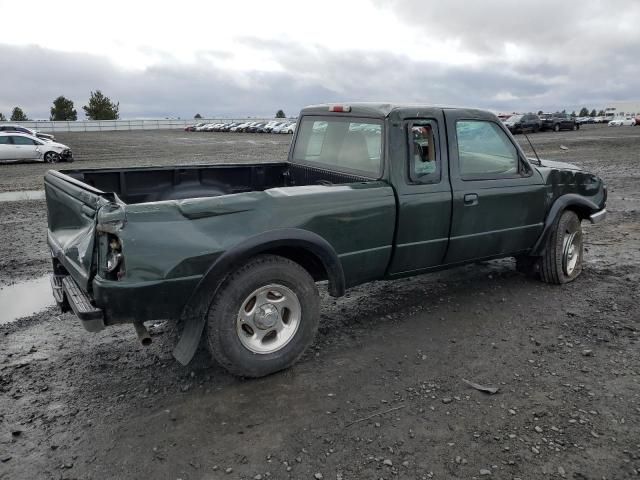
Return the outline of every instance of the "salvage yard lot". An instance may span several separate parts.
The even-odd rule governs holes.
[[[541,157],[572,162],[600,175],[609,185],[608,221],[596,226],[586,226],[585,272],[576,282],[562,287],[546,285],[515,273],[512,261],[502,260],[394,282],[378,282],[355,288],[338,301],[323,294],[320,330],[314,346],[293,369],[259,380],[242,381],[209,364],[204,352],[189,368],[180,367],[171,357],[169,328],[161,323],[151,328],[155,343],[147,350],[139,345],[131,326],[115,327],[94,335],[84,332],[73,316],[51,310],[0,327],[0,478],[268,478],[386,478],[472,478],[491,471],[491,478],[631,478],[640,470],[640,128],[589,125],[576,132],[542,133],[529,136]],[[57,139],[73,148],[77,163],[55,168],[284,160],[291,136],[149,131],[58,134]],[[0,286],[45,275],[48,269],[45,203],[34,200],[0,203]],[[46,164],[2,166],[0,192],[41,189]],[[499,393],[490,396],[470,388],[462,379],[500,387]],[[528,151],[523,135],[515,136]]]

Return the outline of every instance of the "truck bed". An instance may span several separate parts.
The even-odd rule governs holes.
[[[110,168],[105,169],[65,170],[61,172],[81,182],[104,192],[114,192],[125,204],[134,204],[170,200],[209,197],[254,191],[260,191],[278,187],[323,184],[344,184],[372,180],[365,177],[343,174],[308,166],[284,162],[277,163],[200,165],[168,167],[137,167],[120,169]]]

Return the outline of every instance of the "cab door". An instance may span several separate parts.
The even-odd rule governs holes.
[[[495,117],[482,112],[459,110],[445,110],[449,138],[451,175],[453,195],[451,234],[445,263],[450,264],[485,258],[507,256],[528,250],[533,246],[542,230],[545,213],[545,188],[540,174],[530,166],[519,146]]]
[[[447,165],[446,132],[442,110],[437,109],[412,118],[405,118],[396,123],[403,128],[394,128],[395,136],[390,139],[390,149],[393,169],[392,173],[393,183],[396,188],[398,207],[397,227],[394,251],[388,272],[389,276],[397,276],[428,269],[440,265],[444,259],[448,243],[452,196]]]

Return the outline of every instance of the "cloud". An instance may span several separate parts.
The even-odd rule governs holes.
[[[233,52],[213,49],[194,50],[195,62],[184,62],[161,51],[146,51],[156,58],[151,66],[135,70],[124,69],[103,56],[56,51],[36,46],[0,45],[0,111],[7,115],[17,104],[32,118],[47,118],[52,100],[61,94],[73,100],[80,115],[91,90],[99,89],[119,103],[122,118],[179,116],[185,119],[199,113],[205,116],[272,116],[279,107],[291,115],[307,104],[337,101],[386,101],[457,105],[513,111],[572,109],[582,106],[602,108],[608,100],[636,99],[640,68],[637,53],[640,49],[640,39],[636,29],[628,35],[625,21],[633,24],[640,9],[630,4],[629,14],[619,23],[598,3],[585,3],[586,7],[577,14],[561,1],[558,6],[531,10],[528,5],[518,4],[519,15],[530,15],[531,23],[519,18],[510,1],[498,9],[494,1],[481,8],[473,1],[466,11],[458,1],[439,3],[439,9],[414,0],[397,0],[380,8],[392,8],[410,29],[424,29],[425,49],[429,47],[429,35],[445,35],[477,56],[478,62],[454,64],[412,56],[411,51],[389,51],[353,49],[330,49],[318,43],[306,43],[241,37],[236,44],[274,67],[266,70],[244,64],[242,69],[229,68],[227,62],[237,61]],[[586,32],[595,23],[609,29],[603,34]],[[546,9],[545,17],[537,11]]]

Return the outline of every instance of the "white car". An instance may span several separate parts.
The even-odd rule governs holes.
[[[609,121],[608,125],[611,126],[635,126],[636,122],[635,118],[630,117],[626,117],[624,118],[619,118]]]
[[[292,123],[289,125],[280,132],[282,133],[293,134],[295,131],[297,123]]]
[[[49,163],[56,163],[60,161],[65,161],[69,162],[73,161],[73,157],[71,149],[65,145],[51,141],[45,141],[32,135],[14,132],[0,132],[0,163],[10,163],[22,161],[43,161]]]
[[[52,135],[41,132],[25,127],[19,125],[11,124],[0,124],[0,132],[15,132],[28,134],[39,138],[43,140],[50,141],[54,140],[56,138]]]
[[[246,128],[248,126],[250,122],[246,122],[237,125],[233,127],[228,131],[233,132],[235,132],[242,129]]]

